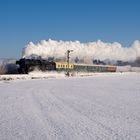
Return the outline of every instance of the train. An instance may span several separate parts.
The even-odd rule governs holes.
[[[71,72],[116,72],[116,66],[112,65],[105,65],[89,64],[81,64],[75,63],[63,62],[59,61],[61,62],[50,61],[42,59],[31,59],[21,58],[21,59],[16,61],[16,64],[18,68],[18,73],[21,74],[28,74],[30,72],[35,70],[36,69],[40,70],[41,71],[55,71],[62,72],[60,71]]]

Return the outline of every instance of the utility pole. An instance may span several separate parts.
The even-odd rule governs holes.
[[[67,50],[67,61],[68,69],[66,74],[69,78],[69,62],[70,56],[70,52],[74,51],[72,50]]]

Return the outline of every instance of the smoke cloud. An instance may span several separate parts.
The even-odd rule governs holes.
[[[10,59],[0,59],[0,74],[17,74],[18,72],[17,71],[16,60]]]
[[[66,57],[66,52],[69,48],[69,50],[73,50],[70,55],[72,61],[76,59],[83,60],[83,62],[88,63],[93,63],[91,62],[95,59],[104,60],[108,60],[106,59],[117,61],[115,60],[128,61],[134,61],[137,59],[136,58],[140,57],[140,41],[137,40],[133,42],[133,43],[130,47],[126,48],[121,45],[121,44],[117,42],[111,43],[101,42],[103,41],[99,40],[95,42],[81,43],[78,41],[61,41],[63,40],[58,41],[49,39],[50,40],[43,40],[41,41],[37,44],[35,44],[31,42],[24,47],[26,48],[23,48],[22,57],[27,58],[31,57],[35,55],[37,56],[41,56],[43,58],[47,59],[50,57],[52,57],[56,59],[65,59]]]

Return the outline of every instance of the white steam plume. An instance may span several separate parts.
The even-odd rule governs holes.
[[[111,60],[133,61],[138,57],[140,57],[140,41],[136,40],[129,48],[123,48],[121,44],[117,42],[111,43],[106,43],[99,40],[97,42],[81,43],[78,41],[61,41],[63,40],[58,41],[49,39],[50,40],[43,40],[41,41],[37,44],[36,45],[31,42],[23,49],[22,56],[26,58],[30,57],[33,55],[41,56],[43,58],[53,57],[56,58],[66,58],[66,51],[69,49],[74,51],[71,54],[71,60],[75,60],[77,58],[87,63],[92,62],[93,59],[97,59],[104,60],[108,59]]]

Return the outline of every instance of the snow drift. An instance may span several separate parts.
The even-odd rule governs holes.
[[[26,58],[27,58],[37,55],[35,56],[40,56],[43,58],[47,59],[51,57],[51,58],[58,59],[66,59],[66,51],[69,49],[74,51],[70,54],[71,58],[71,61],[73,61],[77,59],[82,60],[83,60],[84,63],[93,63],[91,62],[95,59],[104,60],[110,59],[108,60],[115,60],[130,61],[134,61],[137,59],[136,58],[140,57],[140,41],[136,40],[131,46],[127,48],[123,47],[120,43],[116,42],[112,43],[106,43],[99,40],[96,42],[81,43],[78,41],[61,41],[63,40],[58,41],[49,39],[50,40],[43,40],[41,41],[37,44],[35,44],[31,42],[24,47],[26,48],[23,48],[22,56]]]

